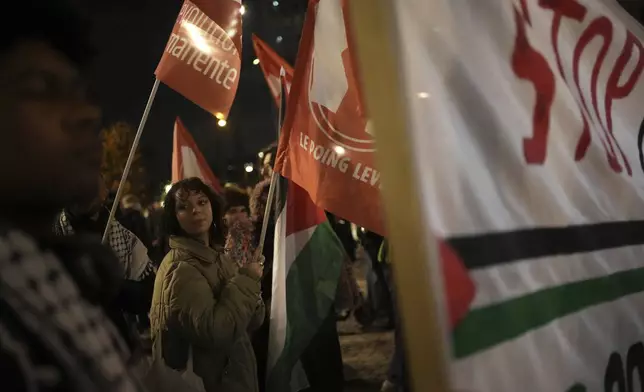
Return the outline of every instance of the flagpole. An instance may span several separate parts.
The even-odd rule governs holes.
[[[105,229],[102,239],[102,243],[106,244],[108,239],[111,223],[115,216],[116,210],[118,208],[121,196],[124,189],[125,182],[129,174],[131,167],[143,130],[148,118],[150,110],[154,101],[160,82],[161,81],[156,77],[152,88],[132,145],[124,169],[114,201],[112,205]]]
[[[409,362],[412,391],[450,392],[449,353],[449,342],[446,325],[446,308],[444,299],[441,266],[436,244],[423,207],[422,193],[417,178],[419,174],[412,161],[412,139],[405,105],[406,101],[402,83],[404,75],[395,39],[397,26],[393,2],[398,0],[353,0],[349,2],[352,29],[368,112],[373,121],[376,134],[377,151],[376,156],[383,183],[382,194],[386,212],[388,237],[392,244],[394,276],[406,343],[406,358]]]
[[[263,251],[269,219],[267,219],[271,211],[273,202],[277,197],[277,186],[278,174],[272,171],[266,206],[264,216],[262,223],[262,228],[258,245],[256,252],[256,256],[259,256]],[[280,71],[280,84],[279,92],[280,102],[278,106],[277,127],[276,133],[278,142],[279,144],[279,137],[283,119],[284,99],[283,95],[284,91],[283,84],[283,78],[285,74],[283,67]]]

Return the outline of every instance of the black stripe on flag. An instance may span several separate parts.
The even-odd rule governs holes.
[[[524,259],[531,259],[540,257],[590,252],[607,249],[644,244],[644,221],[623,221],[569,226],[557,228],[536,228],[503,232],[488,233],[481,235],[451,237],[448,241],[458,254],[469,269],[477,269]]]
[[[288,187],[288,180],[284,177],[278,174],[277,179],[275,192],[274,207],[273,211],[275,212],[275,223],[285,206],[286,202],[286,198]]]

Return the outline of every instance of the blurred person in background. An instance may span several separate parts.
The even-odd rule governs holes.
[[[328,212],[326,214],[336,234],[342,243],[345,250],[351,261],[355,261],[355,254],[357,245],[357,241],[353,238],[351,228],[351,223]]]
[[[221,201],[211,188],[198,178],[190,178],[175,183],[166,196],[164,203],[164,225],[169,235],[170,251],[163,260],[157,274],[151,311],[153,347],[153,357],[173,369],[184,371],[191,368],[201,380],[206,392],[257,392],[259,384],[255,359],[249,335],[264,322],[265,310],[260,295],[260,283],[263,267],[263,259],[252,260],[247,264],[240,265],[243,261],[231,259],[222,246],[224,241],[223,210]]]
[[[137,317],[147,321],[147,313],[150,307],[155,275],[155,268],[148,256],[148,250],[139,238],[125,227],[117,220],[113,219],[110,224],[110,230],[108,236],[108,244],[120,262],[124,279],[115,302],[108,308],[110,316],[132,350],[136,347],[137,335],[132,320]],[[57,235],[64,236],[84,235],[93,236],[100,241],[107,226],[110,212],[105,204],[108,191],[102,177],[97,182],[98,191],[95,198],[88,203],[77,203],[65,208],[57,217],[54,226],[54,230]]]
[[[260,392],[265,390],[270,324],[270,311],[272,292],[273,260],[275,229],[275,218],[274,213],[269,213],[265,238],[262,253],[265,259],[264,271],[261,283],[262,297],[267,310],[264,324],[256,331],[252,338],[253,346],[257,361],[258,375],[260,382]],[[270,185],[270,179],[265,179],[256,185],[250,197],[250,214],[255,228],[254,243],[256,248],[259,244],[260,237],[265,215],[266,207]]]
[[[391,296],[382,263],[378,262],[379,251],[383,241],[383,237],[376,233],[358,227],[352,223],[352,233],[354,237],[358,242],[356,250],[356,258],[366,261],[367,298],[360,308],[354,313],[358,322],[365,327],[383,327],[386,329],[392,329],[394,325],[394,319]],[[375,326],[374,322],[383,320]]]
[[[405,351],[404,342],[402,336],[402,329],[401,318],[398,307],[396,289],[394,284],[393,273],[391,266],[391,250],[387,240],[383,239],[378,256],[378,262],[382,264],[383,269],[391,297],[392,309],[394,320],[394,352],[391,358],[386,381],[385,379],[380,392],[410,392],[408,382],[407,371],[405,361]]]
[[[148,216],[146,221],[148,233],[151,235],[152,247],[148,252],[153,263],[158,267],[158,266],[167,252],[167,245],[163,235],[162,226],[163,208],[160,201],[156,201],[152,203],[148,209]]]
[[[263,179],[270,179],[272,175],[277,151],[277,143],[272,143],[260,152],[260,157],[259,161],[260,173]]]
[[[73,8],[61,0],[24,0],[3,4],[3,15],[10,17],[28,16],[28,23],[4,23],[0,28],[0,117],[2,124],[0,179],[2,205],[0,212],[0,366],[2,370],[1,390],[6,392],[23,391],[132,391],[141,390],[127,368],[128,349],[107,315],[105,309],[118,294],[122,271],[116,258],[93,237],[57,237],[52,232],[52,222],[64,206],[92,201],[96,194],[101,158],[99,131],[100,111],[89,99],[82,74],[91,59],[93,50],[86,40],[89,35],[88,27],[78,16]]]
[[[249,219],[249,195],[245,190],[235,184],[227,184],[224,190],[223,196],[225,204],[225,210],[223,218],[225,226],[230,221],[237,219]]]
[[[146,248],[150,249],[152,246],[152,242],[150,234],[148,231],[148,225],[146,219],[143,214],[143,209],[140,201],[137,195],[129,194],[124,196],[121,201],[121,212],[118,221],[126,228],[137,236],[142,241]]]
[[[341,272],[340,279],[336,296],[336,302],[335,307],[338,320],[346,320],[357,307],[362,305],[364,301],[353,272],[357,242],[352,236],[351,227],[351,223],[340,218],[328,212],[326,214],[333,229],[343,245],[346,255]]]

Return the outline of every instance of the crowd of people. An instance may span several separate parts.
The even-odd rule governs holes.
[[[1,180],[0,241],[0,366],[3,370],[2,391],[178,391],[157,368],[194,373],[192,381],[183,376],[186,388],[211,392],[263,392],[268,350],[268,315],[271,299],[274,216],[264,216],[269,180],[259,182],[250,196],[244,190],[229,186],[221,196],[196,177],[174,183],[162,204],[151,205],[146,219],[136,196],[128,195],[120,201],[116,219],[108,222],[109,211],[115,201],[100,174],[101,146],[97,130],[100,124],[100,109],[89,99],[82,75],[94,52],[87,41],[87,26],[68,9],[55,2],[28,0],[11,3],[9,15],[30,15],[27,23],[3,27],[0,49],[0,115],[3,125]],[[336,326],[337,312],[333,309],[301,359],[312,391],[342,391],[344,382],[341,353]],[[267,218],[269,231],[262,255],[246,260],[235,259],[223,247],[228,228],[240,221],[251,223],[257,234]],[[365,238],[357,240],[372,259],[379,283],[385,282],[376,247]],[[378,306],[364,304],[355,314],[372,315]],[[357,241],[343,236],[349,253],[353,255]],[[267,179],[271,175],[270,157],[262,172]],[[383,295],[386,309],[392,307],[387,288]],[[107,247],[100,242],[107,227]],[[365,326],[375,317],[363,316]]]

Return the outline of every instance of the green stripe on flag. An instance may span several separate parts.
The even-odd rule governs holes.
[[[289,384],[294,367],[330,312],[334,303],[342,266],[345,256],[344,249],[328,221],[317,226],[310,239],[296,257],[288,272],[286,279],[286,300],[287,318],[286,337],[283,350],[273,368],[269,370],[268,381],[268,391],[287,392],[291,390]]]
[[[453,345],[455,358],[461,359],[521,335],[564,316],[577,312],[592,306],[616,300],[628,295],[644,291],[644,268],[638,268],[613,274],[608,276],[581,281],[546,289],[521,297],[471,311],[463,321],[457,325],[453,333]]]

